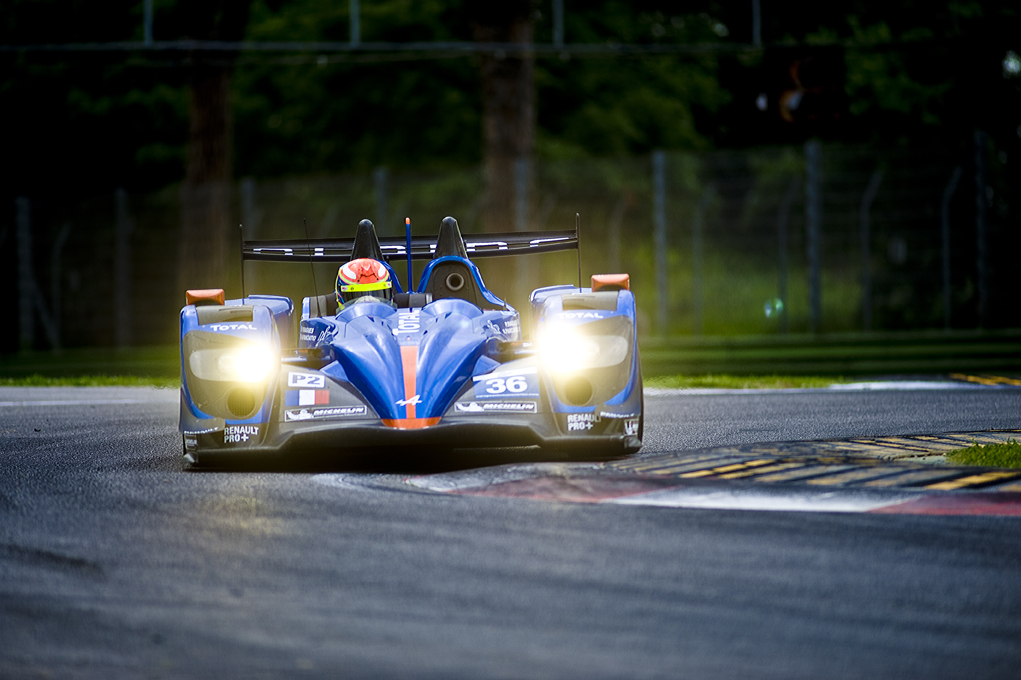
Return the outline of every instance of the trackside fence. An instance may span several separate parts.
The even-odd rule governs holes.
[[[996,149],[960,157],[938,149],[875,149],[808,142],[805,146],[705,153],[655,152],[651,157],[542,161],[520,167],[535,174],[517,183],[514,224],[529,230],[572,228],[576,212],[581,215],[583,273],[628,271],[639,301],[641,334],[660,343],[704,336],[752,336],[1016,328],[1021,326],[1016,257],[1021,241],[1018,214]],[[177,186],[144,195],[115,189],[104,195],[80,197],[58,187],[49,195],[17,197],[0,215],[0,252],[4,282],[18,304],[3,338],[3,350],[174,344],[182,297],[177,278],[182,193]],[[382,236],[403,234],[404,217],[411,217],[416,235],[434,232],[445,215],[455,215],[465,233],[483,232],[483,177],[478,166],[442,171],[406,171],[379,167],[371,173],[276,179],[243,178],[232,185],[231,230],[243,223],[246,238],[304,238],[303,219],[312,238],[351,235],[359,219],[372,218]],[[574,253],[479,262],[493,291],[523,309],[528,289],[577,280]],[[309,268],[249,262],[245,271],[247,292],[280,292],[296,298],[331,287],[335,272],[324,266]],[[240,268],[234,261],[223,284],[232,296],[240,292]]]

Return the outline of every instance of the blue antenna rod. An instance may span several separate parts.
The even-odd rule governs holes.
[[[407,267],[408,294],[414,291],[413,280],[412,257],[412,243],[411,222],[410,217],[406,217],[406,245]]]

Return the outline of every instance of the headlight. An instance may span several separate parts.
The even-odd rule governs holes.
[[[189,366],[193,374],[198,378],[205,380],[256,383],[263,381],[276,366],[277,356],[267,347],[253,344],[226,349],[204,349],[193,351],[189,357]]]
[[[622,362],[628,356],[629,346],[627,339],[617,335],[599,335],[583,333],[577,326],[559,326],[551,325],[542,332],[538,339],[539,352],[545,365],[554,372],[567,373],[582,370],[614,366]]]

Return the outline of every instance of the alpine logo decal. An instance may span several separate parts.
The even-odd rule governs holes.
[[[260,430],[260,426],[256,425],[236,425],[232,426],[226,426],[224,430],[224,443],[245,443],[254,437],[258,437]]]
[[[399,400],[394,403],[399,406],[416,406],[422,402],[420,395],[415,395],[409,399]]]
[[[517,412],[534,413],[538,410],[536,402],[468,402],[466,403],[460,402],[455,405],[458,413],[508,412]]]
[[[366,406],[347,406],[345,407],[335,407],[304,409],[294,409],[285,411],[285,419],[287,422],[307,420],[322,418],[359,416],[365,416],[367,412]]]

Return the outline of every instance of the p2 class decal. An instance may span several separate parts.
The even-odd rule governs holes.
[[[456,413],[491,413],[495,412],[506,413],[534,413],[538,410],[536,402],[492,402],[460,402],[456,404]]]
[[[294,388],[325,388],[325,376],[316,374],[296,372],[289,372],[287,386]]]
[[[224,444],[247,443],[250,439],[258,437],[260,432],[260,425],[233,425],[231,426],[226,426],[224,430]]]
[[[367,410],[365,406],[344,406],[342,407],[333,407],[302,409],[290,409],[285,411],[285,421],[289,422],[328,418],[363,416],[367,414]]]
[[[532,367],[513,371],[501,371],[474,377],[474,399],[496,399],[539,398],[539,384],[536,367]]]

